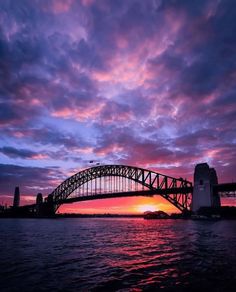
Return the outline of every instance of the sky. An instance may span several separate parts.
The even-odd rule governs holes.
[[[91,166],[90,161],[102,164],[121,164],[138,166],[176,177],[185,177],[192,182],[195,163],[206,162],[216,169],[220,183],[236,181],[236,26],[236,4],[234,0],[149,0],[98,0],[27,0],[15,1],[1,0],[0,5],[0,202],[11,204],[15,186],[20,186],[22,204],[34,202],[36,194],[41,191],[45,196],[69,176]],[[91,213],[107,212],[122,213],[141,211],[144,204],[171,212],[177,210],[160,197],[153,198],[127,198],[78,203],[62,207],[63,211]]]

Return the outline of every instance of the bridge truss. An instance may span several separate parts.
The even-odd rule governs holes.
[[[102,165],[83,170],[70,177],[63,182],[48,196],[46,200],[53,203],[55,212],[60,206],[62,204],[71,202],[97,199],[123,197],[130,196],[145,196],[160,195],[176,207],[182,212],[190,210],[192,186],[192,183],[181,178],[175,178],[142,168],[124,165]]]

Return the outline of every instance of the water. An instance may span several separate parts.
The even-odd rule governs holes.
[[[140,291],[160,290],[165,291],[224,291],[236,291],[236,221],[215,221],[167,220],[156,220],[104,218],[72,218],[68,219],[43,219],[39,220],[31,219],[0,219],[0,291]]]

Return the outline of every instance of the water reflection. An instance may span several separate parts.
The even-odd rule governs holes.
[[[143,291],[154,289],[161,289],[165,291],[197,291],[210,288],[219,291],[233,291],[233,286],[236,281],[236,226],[235,221],[201,222],[182,220],[156,220],[130,219],[82,219],[48,220],[19,219],[15,220],[1,220],[0,231],[3,236],[0,240],[1,280],[3,291],[44,291],[50,289],[54,291]]]

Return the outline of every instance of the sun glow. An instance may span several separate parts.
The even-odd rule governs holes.
[[[140,212],[145,212],[149,211],[153,212],[158,210],[157,207],[157,206],[150,204],[144,204],[146,205],[141,205],[137,206],[137,211]]]

